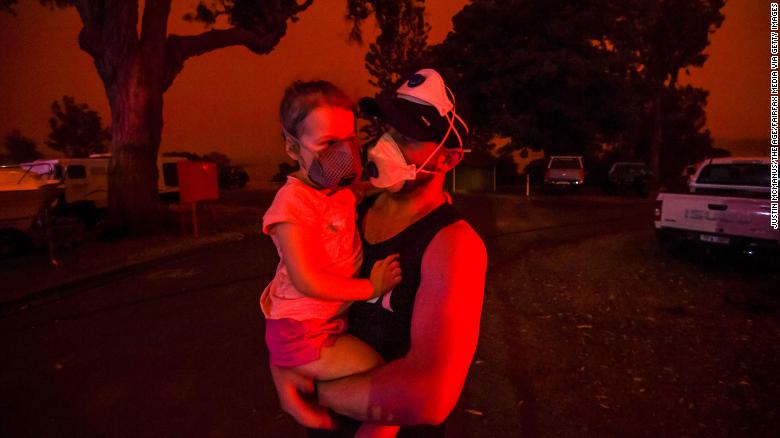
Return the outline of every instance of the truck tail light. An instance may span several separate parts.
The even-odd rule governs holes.
[[[654,220],[656,221],[660,221],[662,216],[663,201],[661,200],[657,200],[655,204],[654,215]]]

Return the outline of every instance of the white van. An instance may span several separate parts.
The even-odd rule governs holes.
[[[98,209],[107,207],[108,173],[110,154],[96,154],[86,158],[64,158],[44,160],[39,160],[29,163],[23,163],[24,167],[30,166],[31,171],[42,175],[46,174],[51,179],[61,179],[64,187],[64,204],[71,205],[82,203]],[[162,199],[172,199],[179,193],[178,182],[177,162],[185,159],[180,157],[166,157],[162,156],[157,159],[158,167],[158,191]]]

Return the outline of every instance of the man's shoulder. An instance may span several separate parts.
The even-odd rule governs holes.
[[[429,246],[434,252],[454,255],[464,253],[470,253],[474,256],[486,255],[486,247],[481,237],[471,226],[467,221],[460,219],[446,226],[439,230],[432,240]]]
[[[484,246],[484,243],[481,237],[465,219],[460,219],[444,227],[437,233],[436,237],[445,240],[453,240],[474,243]]]

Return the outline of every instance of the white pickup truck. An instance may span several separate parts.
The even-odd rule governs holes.
[[[661,243],[668,247],[675,247],[684,242],[693,242],[709,245],[730,246],[746,252],[777,252],[780,247],[780,230],[773,229],[770,224],[770,158],[730,158],[707,159],[698,165],[688,184],[689,194],[661,193],[657,196],[654,217],[656,235]]]

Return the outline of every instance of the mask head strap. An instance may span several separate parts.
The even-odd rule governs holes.
[[[452,104],[452,109],[446,114],[444,116],[449,125],[447,130],[437,147],[419,167],[417,171],[427,173],[436,173],[424,169],[425,165],[433,158],[438,151],[446,142],[449,137],[450,133],[454,133],[457,138],[461,150],[463,146],[463,139],[454,124],[456,120],[462,125],[466,133],[469,133],[469,128],[460,116],[456,112],[455,97],[450,88],[445,86]]]

